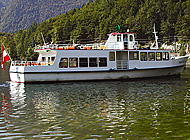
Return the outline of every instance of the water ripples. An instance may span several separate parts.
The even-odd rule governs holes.
[[[170,80],[162,79],[153,80],[151,79],[146,80],[123,81],[93,82],[77,82],[50,84],[20,84],[10,83],[9,88],[0,89],[1,93],[1,101],[0,105],[1,109],[0,124],[0,138],[5,139],[85,139],[89,140],[96,139],[105,139],[109,140],[114,139],[140,139],[144,138],[149,139],[166,137],[171,138],[186,137],[190,135],[179,135],[181,134],[176,132],[182,127],[189,128],[188,123],[189,125],[189,90],[187,89],[185,97],[183,92],[187,83],[182,79],[174,79]],[[184,112],[181,114],[181,108]],[[182,119],[184,123],[181,123]]]

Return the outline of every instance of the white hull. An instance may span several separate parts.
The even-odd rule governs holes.
[[[62,81],[77,81],[96,80],[109,80],[114,79],[112,80],[119,79],[139,78],[157,77],[160,76],[165,76],[180,75],[184,68],[184,66],[179,66],[175,67],[165,68],[145,69],[135,69],[127,70],[107,71],[101,71],[75,72],[52,72],[42,73],[38,72],[38,73],[33,72],[25,73],[10,73],[10,75],[11,81],[16,82],[23,82],[21,83],[28,82],[50,82],[57,81],[55,82]]]

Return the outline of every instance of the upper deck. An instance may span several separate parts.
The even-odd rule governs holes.
[[[135,64],[140,63],[144,63],[143,65],[144,66],[154,64],[159,63],[163,61],[164,66],[166,61],[170,61],[170,51],[168,50],[162,51],[164,50],[157,50],[157,46],[156,48],[152,48],[152,50],[144,48],[145,49],[139,49],[137,40],[136,42],[135,39],[135,35],[134,37],[135,32],[128,32],[124,33],[114,32],[115,33],[108,34],[108,38],[106,42],[107,43],[103,43],[85,44],[86,45],[80,44],[46,44],[42,46],[36,46],[35,50],[33,51],[38,52],[39,52],[38,60],[36,61],[18,61],[12,62],[12,65],[23,66],[49,66],[54,65],[55,62],[58,65],[61,60],[61,58],[66,58],[69,60],[70,57],[74,56],[78,60],[82,57],[86,57],[88,61],[89,61],[91,57],[97,58],[97,62],[98,62],[100,57],[105,57],[107,61],[110,56],[108,55],[110,51],[114,52],[117,63],[114,62],[114,66],[116,69],[116,64],[119,65],[119,61],[121,63],[126,63],[131,65],[127,67],[129,68]],[[146,62],[148,64],[144,65]],[[140,66],[136,66],[134,67],[138,67]]]
[[[131,32],[121,33],[113,32],[115,33],[108,34],[108,38],[106,42],[107,43],[103,43],[85,44],[86,45],[82,44],[46,44],[43,46],[39,46],[34,49],[36,50],[34,51],[39,52],[43,50],[47,50],[45,51],[52,50],[71,50],[69,49],[76,50],[102,50],[106,49],[111,50],[125,50],[138,49],[138,43],[139,42],[135,41],[135,35],[134,37],[135,32]],[[156,48],[151,48],[154,49]]]

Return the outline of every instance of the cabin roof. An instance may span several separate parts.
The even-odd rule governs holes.
[[[106,35],[111,35],[124,34],[133,34],[137,32],[127,32],[123,33],[113,32],[115,33],[108,34]]]

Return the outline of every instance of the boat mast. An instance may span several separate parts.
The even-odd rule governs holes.
[[[46,45],[42,32],[41,31],[41,34],[45,47]]]
[[[153,32],[155,36],[155,40],[156,46],[154,49],[158,49],[158,42],[157,39],[158,41],[158,36],[156,36],[156,32],[157,33],[155,29],[155,22],[154,25],[154,32]]]

